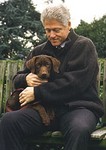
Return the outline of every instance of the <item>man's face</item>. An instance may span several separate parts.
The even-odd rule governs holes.
[[[48,40],[50,41],[53,46],[58,46],[62,44],[65,40],[67,37],[69,33],[69,31],[71,27],[71,24],[72,23],[68,22],[67,26],[65,26],[61,23],[54,19],[50,20],[45,20],[43,26],[44,24],[44,29],[45,29]]]

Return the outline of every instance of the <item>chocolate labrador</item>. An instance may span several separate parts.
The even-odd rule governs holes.
[[[31,59],[26,62],[26,67],[33,73],[37,75],[39,75],[37,76],[43,80],[47,80],[51,79],[54,73],[58,73],[59,71],[60,61],[55,58],[51,56],[45,55],[37,55],[39,56],[35,56]],[[45,125],[49,125],[50,123],[54,118],[54,112],[52,108],[53,107],[48,106],[47,105],[45,110],[44,106],[39,102],[35,102],[30,104],[25,105],[27,106],[20,107],[19,98],[19,96],[20,92],[24,89],[17,89],[16,91],[12,93],[12,94],[8,100],[6,106],[7,104],[7,111],[10,111],[9,108],[16,110],[18,109],[22,109],[26,107],[32,107],[38,111],[41,117],[42,121]]]

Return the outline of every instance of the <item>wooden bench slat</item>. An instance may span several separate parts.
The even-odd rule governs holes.
[[[4,84],[5,80],[5,75],[6,71],[5,73],[6,69],[6,61],[0,61],[0,113],[1,115],[2,111],[3,106],[2,108],[3,102],[3,97],[4,93],[3,95],[4,90],[4,86],[5,82]]]
[[[13,78],[17,71],[21,70],[23,66],[23,61],[7,61],[6,72],[6,76],[5,74],[6,77],[5,78],[6,82],[5,80],[6,84],[5,89],[4,93],[5,91],[4,98],[5,99],[4,106],[4,111],[2,112],[5,112],[5,107],[6,101],[8,98],[13,89],[13,83],[12,85]]]
[[[104,90],[103,95],[103,105],[105,109],[105,112],[106,110],[106,60],[104,63],[104,70],[103,83],[103,92]],[[106,111],[104,115],[103,118],[103,122],[105,122],[106,123]]]
[[[99,140],[104,139],[104,138],[106,134],[106,127],[105,127],[98,129],[94,131],[91,135],[91,138],[93,138],[97,140]]]

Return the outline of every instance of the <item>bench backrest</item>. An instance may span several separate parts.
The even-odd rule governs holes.
[[[5,110],[5,106],[6,100],[7,100],[9,96],[12,91],[13,86],[12,83],[13,76],[18,72],[16,71],[22,70],[24,62],[20,60],[16,61],[12,60],[0,60],[0,75],[1,73],[0,78],[0,114],[2,114]]]
[[[24,62],[25,61],[17,60],[18,61],[14,60],[0,60],[0,114],[2,114],[5,110],[5,105],[6,101],[8,98],[12,90],[12,79],[14,75],[15,75],[17,71],[22,70]],[[98,60],[99,66],[99,71],[97,79],[97,83],[98,91],[100,97],[103,102],[104,107],[105,109],[105,113],[102,119],[104,123],[105,121],[106,123],[106,60],[104,59],[99,60],[101,59]]]

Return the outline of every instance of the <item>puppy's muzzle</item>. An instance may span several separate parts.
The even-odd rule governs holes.
[[[50,75],[50,70],[46,69],[48,68],[44,66],[42,67],[41,67],[40,71],[39,69],[38,77],[42,79],[42,80],[49,79]]]
[[[48,79],[49,76],[47,75],[49,74],[43,73],[40,78],[43,80],[44,79]]]
[[[38,77],[42,79],[43,80],[45,80],[49,78],[50,77],[49,73],[45,72],[40,73],[42,74],[39,73]]]

